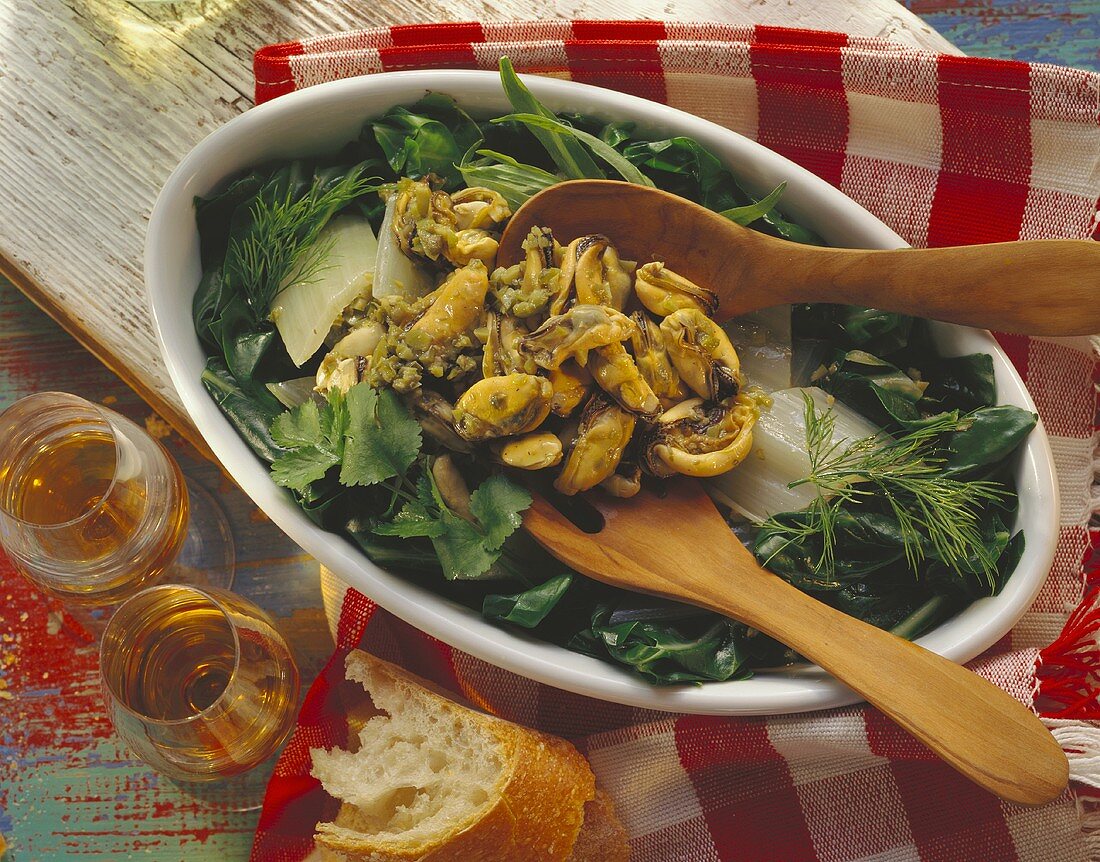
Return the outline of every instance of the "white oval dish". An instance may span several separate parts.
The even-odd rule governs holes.
[[[187,411],[215,454],[252,500],[296,542],[341,578],[405,621],[460,649],[525,677],[592,697],[646,708],[701,714],[749,715],[797,712],[857,702],[858,697],[816,668],[764,673],[749,680],[680,687],[653,687],[621,668],[488,623],[478,614],[375,566],[354,544],[314,525],[284,491],[271,482],[266,467],[249,449],[199,383],[205,357],[192,325],[191,300],[202,273],[192,199],[214,192],[235,175],[267,160],[325,154],[357,136],[364,121],[394,105],[412,103],[428,90],[446,93],[474,114],[501,114],[510,110],[495,72],[438,70],[385,73],[331,82],[286,95],[233,119],[197,145],[170,175],[156,203],[147,232],[145,274],[153,318],[165,362]],[[568,81],[526,76],[525,83],[550,109],[585,112],[609,120],[633,120],[646,135],[690,135],[719,156],[751,190],[762,194],[787,180],[783,210],[837,246],[878,248],[903,247],[901,237],[828,183],[757,143],[698,117],[635,97]],[[1017,525],[1026,530],[1026,551],[1001,594],[981,600],[918,640],[925,647],[959,662],[972,659],[1007,633],[1037,595],[1052,561],[1057,537],[1058,500],[1051,449],[1041,423],[1017,457],[1016,476],[1021,497]],[[985,352],[993,356],[1000,401],[1034,411],[1034,404],[1013,366],[987,331],[937,324],[936,336],[949,354]]]

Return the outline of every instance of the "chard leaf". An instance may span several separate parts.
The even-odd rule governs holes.
[[[514,623],[525,628],[532,629],[539,625],[558,604],[573,582],[573,574],[561,574],[553,577],[541,584],[524,591],[510,595],[490,594],[483,599],[482,612],[487,619]]]
[[[396,476],[402,476],[416,459],[421,447],[421,432],[419,423],[409,415],[407,410],[392,390],[377,391],[364,382],[350,388],[347,397],[348,414],[347,443],[339,481],[346,485],[373,485]]]
[[[461,177],[456,166],[465,151],[480,139],[481,135],[477,124],[448,97],[438,93],[430,93],[411,107],[395,106],[371,124],[375,137],[396,176],[419,178],[432,172],[445,180],[447,188],[453,190],[461,184]]]
[[[961,429],[949,434],[943,442],[946,455],[943,473],[947,476],[958,476],[999,462],[1008,457],[1026,438],[1037,423],[1038,416],[1013,405],[1001,405],[993,407],[982,408],[963,418]]]
[[[629,182],[645,186],[653,187],[654,183],[616,149],[593,135],[565,124],[555,118],[529,113],[515,113],[491,120],[492,123],[519,122],[532,129],[537,134],[540,129],[557,137],[571,138],[583,143],[596,155],[619,173],[622,178]]]
[[[761,200],[754,203],[725,210],[719,214],[741,226],[748,226],[768,213],[776,206],[788,183],[783,182]]]
[[[212,356],[208,361],[201,378],[204,387],[215,401],[237,431],[256,454],[270,463],[286,450],[273,439],[270,429],[273,421],[281,413],[281,407],[270,397],[254,396],[239,387],[221,359]]]
[[[569,179],[604,178],[604,175],[577,139],[558,134],[542,126],[528,124],[528,127],[543,146],[564,176]],[[522,115],[548,119],[559,125],[556,116],[535,98],[519,78],[508,57],[500,57],[499,67],[502,86],[515,112]],[[501,118],[492,122],[502,122],[508,118]]]
[[[523,488],[502,475],[495,475],[485,480],[473,493],[470,500],[470,509],[485,533],[485,545],[492,550],[499,549],[507,537],[520,527],[522,520],[522,513],[531,505],[532,499],[529,493]]]

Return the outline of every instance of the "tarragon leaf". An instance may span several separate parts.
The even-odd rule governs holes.
[[[617,150],[595,136],[566,124],[555,118],[529,113],[516,113],[492,119],[490,123],[499,123],[513,121],[521,123],[533,130],[543,130],[557,136],[579,141],[585,145],[597,156],[621,175],[624,180],[636,184],[651,187],[655,186],[653,181],[643,173]]]
[[[379,392],[364,382],[351,388],[347,394],[348,424],[340,482],[345,485],[372,485],[403,474],[411,465],[420,451],[421,435],[419,423],[411,417],[395,393],[389,390]]]
[[[470,509],[484,531],[486,546],[491,550],[499,549],[507,537],[513,533],[522,523],[522,513],[533,503],[530,494],[523,488],[502,475],[495,475],[485,480],[473,493],[470,500]]]
[[[754,203],[725,210],[719,214],[741,226],[748,226],[774,209],[786,188],[787,183],[783,182],[764,198]]]

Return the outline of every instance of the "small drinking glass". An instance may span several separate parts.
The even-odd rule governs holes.
[[[299,675],[290,650],[269,616],[252,602],[223,590],[168,584],[151,587],[124,601],[108,622],[100,646],[102,683],[108,712],[117,732],[133,754],[201,800],[240,811],[258,806],[267,775],[249,775],[257,767],[270,762],[293,728],[299,692]],[[215,794],[203,788],[218,782]]]
[[[67,393],[47,392],[25,397],[0,414],[0,543],[18,570],[43,591],[73,608],[82,622],[94,629],[102,626],[104,608],[114,605],[172,572],[174,579],[225,587],[232,582],[234,546],[223,514],[204,491],[188,484],[180,470],[161,445],[139,426],[113,411]]]

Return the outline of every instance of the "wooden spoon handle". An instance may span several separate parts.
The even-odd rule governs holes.
[[[703,601],[713,609],[741,620],[788,645],[857,692],[963,774],[1003,799],[1025,805],[1041,805],[1059,796],[1068,783],[1068,763],[1063,751],[1035,714],[1011,696],[969,670],[908,641],[846,615],[810,597],[761,568],[759,582],[749,591],[738,588],[736,597],[729,599],[730,589],[715,591]]]
[[[827,249],[783,243],[782,257],[777,260],[781,241],[771,240],[771,255],[758,257],[755,266],[741,277],[758,279],[787,302],[829,302],[870,306],[949,322],[1035,335],[1084,335],[1100,333],[1100,243],[1077,240],[1041,240],[934,249],[863,250]]]

